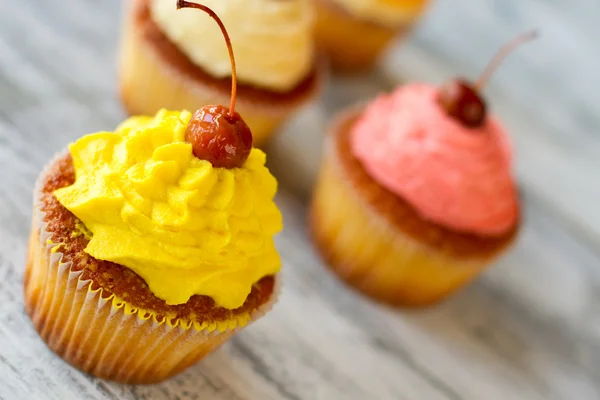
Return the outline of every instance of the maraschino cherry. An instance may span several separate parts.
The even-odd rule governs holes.
[[[448,114],[459,121],[465,126],[471,128],[476,128],[482,125],[485,121],[487,113],[487,107],[485,101],[479,93],[483,88],[497,68],[507,55],[520,45],[538,37],[537,31],[531,31],[518,36],[503,47],[496,55],[484,71],[476,83],[472,85],[468,80],[462,79],[455,79],[450,81],[443,85],[440,91],[438,101]]]
[[[207,105],[197,110],[192,117],[186,131],[185,140],[191,143],[194,155],[200,159],[209,161],[214,167],[229,168],[241,167],[248,157],[252,148],[253,139],[251,131],[239,114],[235,112],[236,92],[236,66],[230,38],[223,23],[213,10],[203,5],[182,0],[178,0],[177,9],[188,8],[196,8],[205,12],[216,21],[223,34],[228,50],[232,68],[232,79],[231,102],[229,108],[219,105]]]

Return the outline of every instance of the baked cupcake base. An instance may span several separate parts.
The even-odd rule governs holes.
[[[504,235],[497,237],[486,237],[452,231],[422,218],[409,204],[374,181],[363,168],[359,160],[353,156],[350,148],[349,131],[359,115],[358,111],[342,115],[327,141],[322,169],[314,194],[310,219],[311,231],[317,247],[334,272],[351,285],[379,301],[401,306],[423,306],[437,302],[468,283],[513,241],[518,229],[518,224]]]
[[[61,155],[42,172],[34,197],[35,207],[24,282],[26,311],[38,333],[53,351],[76,368],[101,378],[127,383],[155,383],[175,375],[193,364],[218,347],[244,326],[260,317],[271,308],[277,297],[277,277],[266,277],[255,284],[244,305],[235,311],[218,307],[207,296],[193,296],[186,304],[170,306],[152,294],[143,280],[129,269],[120,265],[94,259],[83,251],[87,243],[85,232],[77,218],[62,206],[52,194],[54,190],[74,182],[74,169],[69,155]]]
[[[328,55],[332,68],[339,72],[357,72],[370,69],[375,64],[379,57],[395,37],[402,38],[409,30],[410,26],[395,29],[368,21],[362,20],[350,14],[328,0],[312,0],[316,9],[316,38],[318,47]]]
[[[162,108],[187,110],[191,112],[207,104],[229,104],[231,91],[231,78],[216,79],[190,61],[162,32],[150,16],[148,0],[131,0],[127,12],[123,33],[120,55],[120,92],[123,104],[130,115],[153,115]],[[274,130],[299,107],[312,98],[320,87],[320,66],[316,63],[310,74],[292,90],[284,93],[275,92],[243,84],[238,82],[237,99],[237,109],[253,132],[254,142],[257,146],[263,145]]]

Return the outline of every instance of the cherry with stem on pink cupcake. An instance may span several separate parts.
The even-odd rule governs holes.
[[[209,161],[214,167],[231,168],[241,167],[248,157],[252,148],[253,138],[250,129],[239,114],[235,111],[237,84],[235,59],[231,42],[229,35],[223,23],[214,11],[204,5],[183,0],[177,0],[177,9],[192,8],[202,10],[215,20],[222,32],[228,49],[232,70],[232,80],[231,101],[229,109],[221,105],[207,105],[197,110],[192,117],[187,128],[185,137],[186,141],[192,144],[193,152],[197,158]]]
[[[465,126],[471,128],[476,128],[480,126],[485,122],[487,114],[487,106],[485,101],[481,96],[480,92],[506,56],[512,52],[517,47],[538,37],[538,32],[534,30],[518,36],[505,45],[495,56],[485,69],[475,84],[473,84],[467,80],[459,78],[450,81],[443,85],[440,91],[438,101],[448,114],[460,122]]]

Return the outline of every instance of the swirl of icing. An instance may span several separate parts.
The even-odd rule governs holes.
[[[412,22],[421,15],[424,10],[428,0],[330,0],[334,3],[362,19],[368,20],[392,27],[402,26]]]
[[[242,306],[253,284],[265,276],[277,273],[282,265],[274,244],[273,236],[282,229],[282,217],[273,200],[278,184],[265,166],[266,155],[254,148],[242,167],[233,169],[215,168],[207,161],[193,157],[191,144],[184,142],[185,131],[191,117],[191,113],[161,110],[155,117],[132,117],[119,126],[115,132],[103,132],[87,135],[69,146],[77,178],[73,185],[55,191],[55,195],[61,204],[79,218],[93,235],[85,251],[95,258],[121,264],[131,269],[144,279],[153,293],[170,304],[184,304],[194,294],[210,296],[218,305],[230,309]]]
[[[455,230],[485,235],[499,235],[513,227],[518,217],[518,201],[515,185],[511,173],[511,151],[507,136],[499,121],[489,117],[482,127],[473,129],[467,128],[445,113],[437,102],[438,88],[421,84],[411,84],[398,89],[390,95],[383,95],[370,104],[351,132],[352,151],[372,177],[379,183],[411,204],[423,218]]]
[[[314,52],[314,43],[312,35],[313,11],[309,1],[303,0],[203,0],[202,4],[209,7],[219,15],[228,30],[236,58],[237,75],[240,82],[279,92],[289,91],[308,75],[312,67]],[[209,21],[207,16],[196,10],[187,9],[177,10],[174,0],[151,0],[151,16],[165,34],[191,61],[217,78],[227,77],[231,75],[231,67],[227,51],[223,44],[223,37],[217,25]]]

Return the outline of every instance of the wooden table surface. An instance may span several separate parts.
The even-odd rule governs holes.
[[[92,378],[71,368],[46,348],[23,311],[22,287],[26,242],[29,231],[32,186],[41,168],[51,155],[84,133],[112,128],[125,117],[117,97],[115,61],[122,1],[32,0],[0,1],[0,399],[214,399],[218,400],[249,399],[421,399],[425,400],[600,399],[600,111],[600,55],[598,48],[600,5],[596,0],[477,0],[438,0],[411,40],[391,53],[375,74],[361,78],[332,78],[321,99],[290,122],[269,149],[272,166],[282,182],[278,202],[283,211],[286,227],[277,242],[285,264],[283,294],[275,310],[200,363],[174,379],[155,386],[125,386]],[[306,200],[319,160],[320,141],[329,116],[339,109],[404,80],[425,80],[437,83],[456,74],[475,76],[503,41],[530,27],[540,27],[544,38],[514,54],[497,74],[487,92],[493,107],[511,129],[517,153],[517,172],[525,203],[525,225],[517,247],[470,286],[441,306],[421,311],[394,310],[370,302],[341,284],[324,268],[305,233]]]

